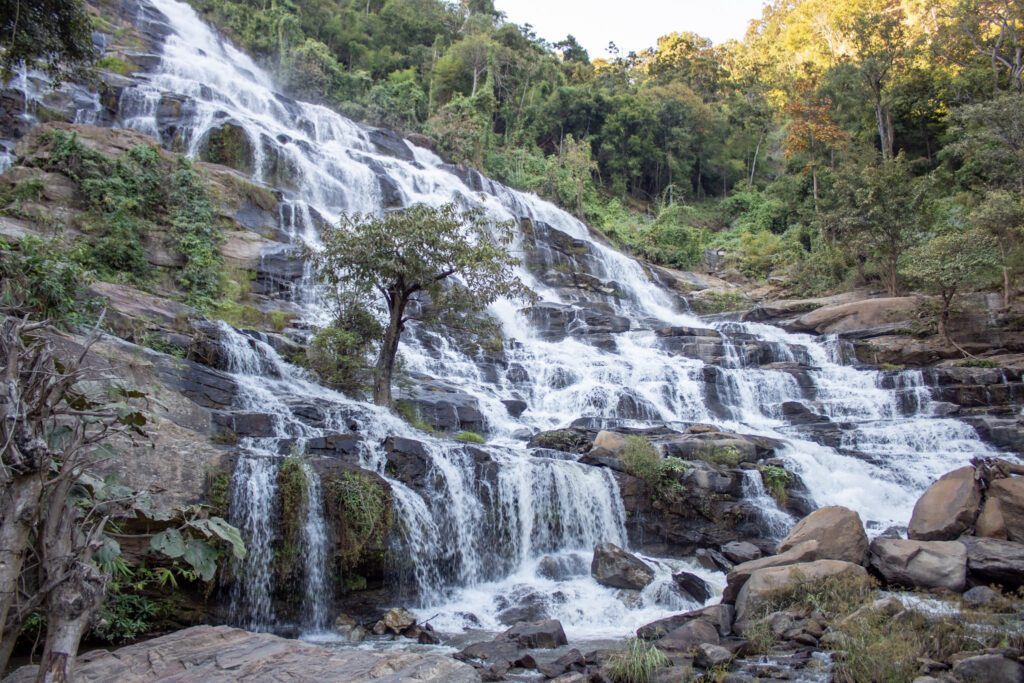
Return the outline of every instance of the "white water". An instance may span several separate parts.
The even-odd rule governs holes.
[[[168,93],[187,98],[189,114],[177,122],[175,145],[196,157],[212,130],[227,120],[242,128],[253,146],[253,179],[282,186],[281,232],[295,242],[318,247],[315,214],[332,222],[345,212],[379,213],[383,207],[382,174],[399,193],[403,204],[458,202],[481,205],[495,219],[525,218],[549,225],[587,244],[582,262],[593,276],[616,284],[623,297],[607,296],[603,303],[631,320],[631,330],[613,336],[613,347],[600,349],[577,336],[551,342],[510,302],[500,301],[490,308],[508,337],[504,363],[490,373],[451,342],[424,344],[429,337],[414,330],[402,341],[407,373],[437,376],[478,399],[490,438],[487,453],[498,474],[494,480],[478,479],[474,451],[462,445],[425,436],[389,413],[324,389],[281,360],[269,345],[222,326],[221,338],[242,392],[240,408],[274,414],[274,436],[242,442],[232,509],[250,544],[245,583],[234,597],[236,621],[262,629],[273,623],[266,574],[275,483],[268,464],[278,461],[281,439],[302,441],[357,421],[364,440],[361,464],[386,476],[382,438],[394,434],[423,441],[431,467],[425,485],[414,488],[390,477],[401,534],[395,554],[410,561],[400,577],[418,592],[421,616],[442,613],[435,622],[454,629],[477,621],[495,629],[503,597],[526,586],[540,594],[551,615],[562,619],[570,636],[625,635],[639,624],[685,608],[664,586],[671,562],[659,567],[659,579],[628,607],[613,590],[599,586],[586,575],[556,582],[536,574],[544,554],[589,556],[596,541],[626,544],[625,515],[615,481],[607,470],[529,454],[519,434],[556,427],[582,417],[674,423],[710,422],[722,428],[785,440],[782,457],[803,479],[817,504],[842,504],[857,510],[874,528],[906,523],[915,499],[931,480],[975,456],[992,452],[968,426],[954,420],[931,418],[930,398],[917,373],[902,374],[899,390],[887,389],[885,374],[841,366],[835,343],[758,324],[718,324],[725,341],[714,382],[708,383],[704,361],[668,354],[654,330],[668,325],[706,327],[676,296],[654,284],[641,264],[592,239],[586,226],[549,203],[480,178],[481,193],[467,186],[431,152],[410,146],[411,161],[380,153],[362,128],[327,109],[277,96],[270,78],[246,56],[217,37],[187,5],[170,0],[152,0],[171,26],[159,69],[123,94],[121,125],[160,136],[157,112]],[[840,449],[820,444],[784,416],[781,405],[798,402],[842,425]],[[772,360],[803,362],[811,387],[803,387],[789,371],[760,368],[744,347],[748,338],[771,348]],[[522,276],[545,302],[570,303],[575,296],[542,284],[525,270]],[[297,299],[311,322],[327,318],[309,287]],[[293,411],[299,405],[313,405],[325,414],[325,426],[311,427]],[[317,601],[316,575],[325,565],[314,551],[307,574],[307,601]],[[501,401],[520,398],[528,405],[521,418],[511,418]],[[763,502],[771,534],[782,535],[785,522]],[[755,501],[766,497],[751,480],[748,490]],[[313,626],[327,623],[314,606]],[[321,548],[312,531],[306,541]],[[913,407],[901,398],[914,395]]]

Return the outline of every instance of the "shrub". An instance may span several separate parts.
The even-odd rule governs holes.
[[[30,313],[57,321],[74,323],[87,317],[92,303],[85,300],[85,286],[88,282],[90,274],[78,262],[78,253],[68,249],[57,239],[46,240],[31,236],[26,236],[15,246],[0,238],[0,305],[22,314]]]
[[[744,458],[744,454],[738,447],[731,445],[721,446],[717,446],[712,442],[708,442],[700,447],[693,455],[697,459],[714,464],[734,467],[740,464]]]
[[[653,487],[657,487],[661,478],[661,460],[656,449],[646,437],[635,435],[627,435],[625,439],[626,443],[620,455],[620,459],[627,473],[643,480]]]
[[[280,505],[279,546],[275,553],[275,574],[279,582],[285,585],[297,585],[301,581],[305,563],[305,544],[303,538],[303,526],[309,493],[309,481],[301,457],[290,456],[282,462],[277,475],[277,484]]]
[[[471,431],[462,431],[454,436],[454,439],[465,442],[477,444],[483,444],[487,441],[480,435]]]
[[[658,670],[669,666],[670,660],[664,652],[655,646],[641,639],[634,639],[629,641],[625,650],[613,653],[609,658],[606,665],[609,678],[616,683],[648,683],[654,680]]]
[[[793,474],[781,467],[770,465],[759,465],[758,468],[766,489],[772,497],[776,500],[780,507],[786,506],[788,496],[787,493],[789,485],[793,482]]]
[[[358,567],[361,562],[368,559],[376,552],[384,553],[393,522],[392,500],[390,491],[370,474],[358,471],[347,471],[326,478],[323,482],[325,508],[328,520],[336,537],[335,550],[333,560],[341,577]]]

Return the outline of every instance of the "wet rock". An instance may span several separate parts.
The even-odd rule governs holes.
[[[636,590],[641,590],[654,580],[654,571],[640,559],[611,543],[600,543],[595,547],[593,560],[591,566],[591,573],[594,579],[600,584],[611,587]]]
[[[871,543],[869,560],[870,566],[876,570],[891,584],[922,588],[945,588],[958,593],[964,589],[967,567],[967,550],[963,543],[952,541],[925,541],[877,538]]]
[[[696,619],[687,622],[669,633],[657,641],[657,646],[664,651],[673,652],[684,652],[705,643],[717,645],[719,641],[719,632],[711,623],[703,619]]]
[[[686,595],[700,603],[706,602],[711,597],[711,591],[705,582],[697,575],[687,572],[680,572],[672,575],[672,577],[677,587]]]
[[[975,469],[970,465],[945,474],[929,487],[916,503],[908,528],[908,535],[910,539],[929,541],[936,540],[948,541],[956,538],[973,525],[977,516],[981,499],[981,487],[975,477]]]
[[[348,459],[358,456],[362,439],[357,433],[332,433],[325,436],[312,438],[306,441],[306,450],[308,454]]]
[[[799,544],[780,554],[761,558],[737,565],[727,574],[727,584],[723,592],[722,603],[734,603],[744,585],[755,571],[767,568],[810,562],[818,558],[818,540],[809,540]]]
[[[503,633],[501,637],[509,641],[513,641],[523,648],[544,648],[549,649],[559,647],[568,643],[560,621],[553,619],[537,622],[526,622],[518,623]]]
[[[587,574],[589,570],[585,558],[580,554],[556,555],[546,555],[538,562],[537,573],[541,577],[556,581],[560,581]]]
[[[743,621],[750,615],[774,593],[783,590],[787,590],[804,583],[835,576],[847,574],[855,576],[867,576],[866,572],[861,565],[839,560],[818,560],[782,566],[772,567],[755,570],[744,584],[736,599],[736,621]]]
[[[543,604],[536,603],[529,605],[508,608],[498,613],[497,618],[500,623],[507,626],[512,626],[521,622],[534,622],[547,620],[551,617]]]
[[[148,681],[177,678],[214,683],[226,683],[242,680],[314,680],[333,681],[370,680],[385,672],[390,680],[424,680],[468,683],[479,679],[472,667],[444,656],[406,652],[377,652],[356,648],[330,649],[265,633],[252,633],[225,626],[197,626],[118,649],[115,653],[99,650],[84,653],[76,659],[75,680],[92,681]],[[36,680],[35,666],[20,668],[4,680],[20,683]]]
[[[719,571],[728,572],[733,569],[734,564],[730,561],[722,554],[710,548],[700,548],[695,553],[695,559],[701,566],[712,571]]]
[[[239,171],[248,176],[253,174],[254,168],[254,146],[244,128],[236,122],[230,121],[211,129],[201,144],[199,150],[199,158],[204,161],[227,166]]]
[[[274,417],[268,414],[249,412],[229,412],[213,411],[212,416],[213,423],[222,432],[229,431],[241,437],[267,438],[275,435]]]
[[[406,629],[416,624],[416,617],[408,610],[402,607],[389,609],[384,615],[381,620],[387,628],[395,634],[400,634]]]
[[[583,453],[590,449],[593,441],[593,436],[585,431],[573,429],[563,429],[541,432],[535,435],[527,444],[529,448],[545,448],[572,453]]]
[[[966,683],[1024,683],[1024,666],[1017,662],[1004,656],[993,654],[985,654],[964,659],[958,662],[953,668],[952,672],[957,679]]]
[[[396,436],[389,436],[384,441],[389,473],[409,485],[420,485],[430,466],[426,449],[423,443],[415,440]]]
[[[996,539],[971,537],[963,537],[958,541],[966,547],[967,555],[967,568],[971,579],[1001,585],[1004,589],[1011,590],[1024,586],[1024,544]]]
[[[731,561],[738,564],[758,559],[763,556],[761,550],[756,546],[751,543],[742,541],[735,541],[725,544],[721,549],[722,554]]]
[[[493,640],[469,644],[454,656],[462,661],[473,660],[479,660],[485,662],[502,660],[510,662],[516,660],[519,655],[520,645],[516,642],[510,640],[497,638]]]
[[[992,481],[986,493],[986,499],[978,519],[977,535],[1024,543],[1024,477],[1011,477]]]
[[[502,400],[510,416],[518,419],[528,407],[528,405],[525,401],[517,399]]]
[[[536,665],[537,671],[550,678],[557,678],[570,671],[582,672],[586,666],[586,662],[581,652],[574,648],[569,651],[552,662]]]
[[[814,559],[831,559],[861,564],[868,549],[868,540],[858,513],[841,506],[819,508],[800,521],[777,547],[777,553],[782,553],[804,542],[812,540],[817,541],[818,545]]]

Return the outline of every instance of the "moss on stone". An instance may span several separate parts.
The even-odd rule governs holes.
[[[328,477],[323,485],[326,515],[334,536],[334,550],[332,560],[344,588],[352,583],[347,577],[365,564],[382,560],[393,525],[392,496],[385,484],[369,473],[358,471],[346,471]]]

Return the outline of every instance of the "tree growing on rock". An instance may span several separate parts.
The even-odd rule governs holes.
[[[459,210],[453,202],[436,208],[420,204],[379,217],[357,215],[344,218],[338,228],[324,235],[324,249],[315,256],[320,278],[341,307],[356,305],[379,296],[386,309],[387,318],[374,371],[374,403],[390,407],[392,376],[401,335],[410,320],[422,319],[425,303],[436,313],[479,312],[499,297],[527,295],[527,291],[514,273],[514,268],[519,262],[508,251],[512,238],[512,223],[490,223],[480,209]]]
[[[942,297],[937,331],[948,344],[956,346],[949,334],[948,323],[954,297],[967,286],[978,283],[979,279],[998,265],[994,240],[989,236],[976,231],[954,231],[940,233],[909,252],[905,269],[907,275],[918,282],[922,289]]]

